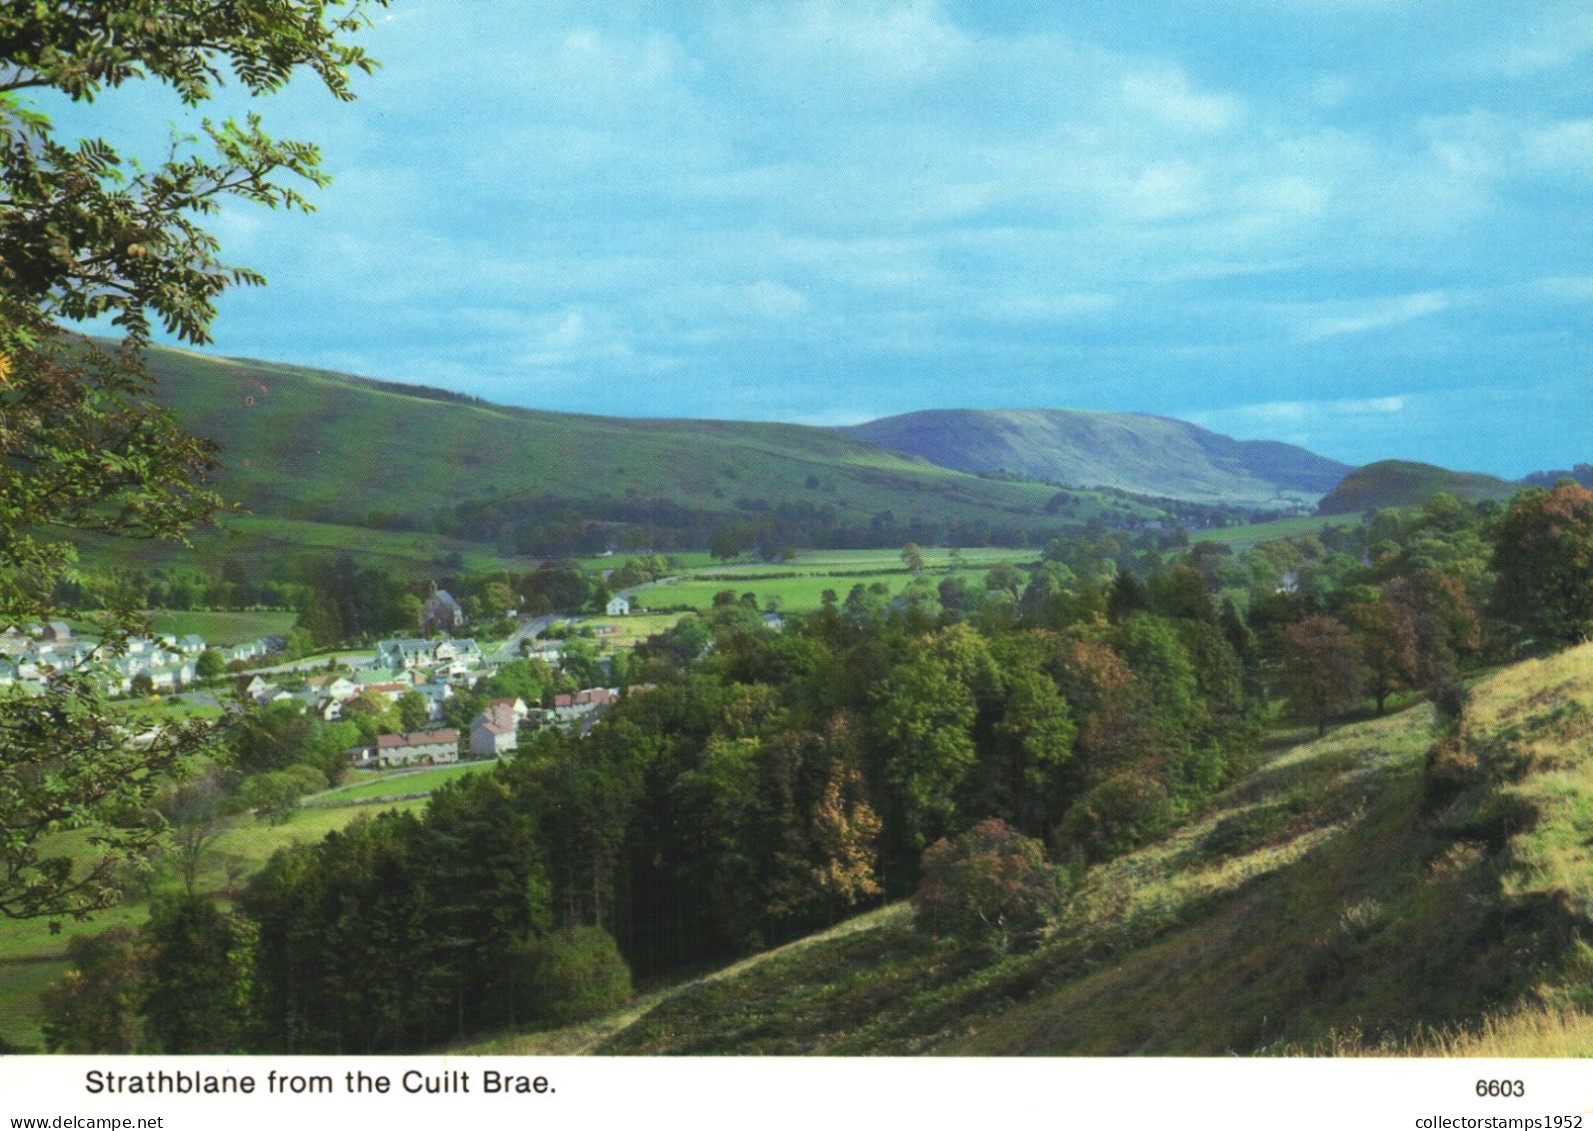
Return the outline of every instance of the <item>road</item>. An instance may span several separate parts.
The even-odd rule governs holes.
[[[552,615],[546,615],[523,621],[512,635],[506,639],[496,652],[490,658],[490,662],[499,663],[508,662],[520,658],[520,647],[523,641],[535,638],[548,628],[558,618]]]

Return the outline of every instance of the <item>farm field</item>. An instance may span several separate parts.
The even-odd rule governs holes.
[[[839,569],[832,572],[817,572],[792,577],[762,578],[724,574],[713,580],[696,580],[673,582],[639,591],[632,603],[644,609],[688,607],[697,611],[712,609],[714,595],[728,589],[738,596],[748,591],[756,595],[759,609],[768,609],[772,600],[778,612],[808,612],[821,608],[823,591],[832,589],[843,602],[854,585],[884,583],[895,597],[914,579],[907,570],[899,567],[889,574],[870,570],[848,573]],[[985,569],[962,569],[955,574],[982,585]],[[935,584],[953,574],[941,570],[929,570],[923,576]]]
[[[1332,517],[1317,515],[1298,515],[1273,520],[1263,523],[1190,532],[1189,539],[1192,545],[1198,542],[1213,542],[1230,546],[1237,552],[1249,549],[1263,542],[1317,533],[1335,521]],[[1355,516],[1339,516],[1339,525],[1349,525],[1355,520]]]
[[[152,610],[148,614],[154,633],[180,636],[197,633],[210,647],[222,647],[248,643],[266,636],[286,634],[296,621],[297,613],[289,610],[240,611],[182,611]]]
[[[663,613],[634,613],[630,616],[593,618],[581,622],[581,627],[590,627],[595,630],[601,627],[611,627],[619,631],[592,637],[591,642],[600,652],[606,650],[628,650],[648,637],[666,631],[679,621],[684,614],[679,612]]]

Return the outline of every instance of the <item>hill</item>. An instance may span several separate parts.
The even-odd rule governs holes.
[[[734,1054],[1358,1054],[1569,1055],[1593,1052],[1590,999],[1588,815],[1593,802],[1593,644],[1504,670],[1476,687],[1457,735],[1436,739],[1429,706],[1340,728],[1321,739],[1280,750],[1193,821],[1157,843],[1091,870],[1048,936],[1031,949],[1000,955],[931,942],[913,930],[904,904],[885,908],[819,935],[637,1003],[622,1014],[575,1029],[507,1036],[463,1051],[501,1054],[551,1052]]]
[[[1419,505],[1439,493],[1447,493],[1469,501],[1510,498],[1522,489],[1522,485],[1484,474],[1456,472],[1438,466],[1410,461],[1388,460],[1367,465],[1350,473],[1318,503],[1320,514],[1352,514],[1374,509]]]
[[[1239,441],[1175,419],[1150,415],[1054,410],[935,410],[888,417],[840,430],[849,435],[953,469],[971,472],[1005,471],[1044,481],[1087,487],[1111,487],[1137,493],[1211,503],[1265,504],[1288,496],[1310,501],[1332,489],[1351,467],[1296,447],[1271,441]]]
[[[160,399],[189,430],[217,441],[224,450],[220,489],[261,517],[398,531],[416,530],[502,544],[525,553],[550,553],[552,547],[512,536],[516,530],[595,522],[690,531],[696,545],[707,545],[707,531],[731,521],[773,520],[828,529],[841,546],[884,528],[884,538],[941,536],[968,545],[988,543],[991,530],[1052,527],[1105,514],[1120,520],[1159,517],[1157,508],[1119,497],[1079,494],[1059,513],[1052,489],[1040,484],[989,480],[932,464],[829,429],[782,423],[635,419],[557,413],[495,405],[456,394],[273,363],[154,348],[148,356]]]

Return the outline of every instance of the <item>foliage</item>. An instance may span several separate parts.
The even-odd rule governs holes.
[[[125,1054],[146,1051],[148,1041],[140,1014],[143,998],[146,958],[136,931],[127,927],[115,927],[97,934],[74,937],[66,946],[70,965],[63,978],[44,991],[41,1001],[45,1047],[51,1052]]]
[[[1062,893],[1057,871],[1047,865],[1041,842],[1018,834],[998,818],[984,821],[954,839],[937,841],[925,851],[921,866],[921,880],[912,900],[919,928],[937,937],[942,935],[963,941],[992,943],[1000,948],[1040,927],[1054,915]]]
[[[1574,482],[1563,482],[1551,490],[1529,489],[1518,497],[1494,529],[1492,567],[1496,573],[1495,608],[1533,637],[1566,645],[1593,635],[1593,491]]]
[[[1366,671],[1356,641],[1347,628],[1332,618],[1318,616],[1307,618],[1286,628],[1284,636],[1284,650],[1278,678],[1289,697],[1290,710],[1298,717],[1316,724],[1319,735],[1325,732],[1327,723],[1360,698],[1366,686]]]
[[[145,737],[137,743],[128,739],[128,718],[111,713],[97,682],[88,675],[62,675],[55,677],[42,695],[30,697],[17,691],[0,692],[0,846],[0,913],[10,917],[83,916],[119,901],[114,875],[123,862],[148,854],[161,838],[163,821],[147,819],[144,807],[162,785],[162,779],[208,741],[204,724],[181,720],[138,720]],[[79,849],[75,858],[45,847],[45,835],[73,829],[87,829],[87,851]]]
[[[130,80],[149,77],[173,88],[189,106],[208,99],[226,66],[251,94],[277,90],[300,65],[310,68],[335,95],[348,98],[347,72],[372,66],[361,50],[341,40],[364,21],[362,5],[325,0],[250,0],[222,6],[200,0],[97,0],[74,5],[10,4],[0,10],[0,374],[0,617],[9,623],[50,613],[54,579],[69,567],[74,552],[56,539],[61,529],[175,539],[221,506],[204,481],[214,465],[215,446],[185,433],[151,402],[152,387],[138,354],[155,320],[186,342],[206,342],[217,296],[228,286],[261,282],[257,274],[219,262],[217,241],[197,223],[229,198],[275,207],[307,207],[304,198],[280,175],[321,183],[314,146],[269,138],[258,117],[200,125],[212,156],[200,156],[189,139],[178,139],[163,162],[140,166],[100,137],[62,143],[48,117],[23,101],[27,90],[53,90],[83,103]],[[167,770],[203,741],[197,730],[159,727],[147,743],[110,721],[86,680],[56,678],[42,700],[0,699],[0,910],[8,915],[83,914],[115,900],[105,877],[116,861],[149,851],[158,832],[135,816]],[[91,826],[101,859],[74,868],[69,860],[41,860],[37,841],[45,832]],[[126,342],[115,354],[61,332],[53,320],[103,317],[126,332]],[[125,615],[108,627],[125,631],[133,619]]]
[[[553,932],[525,946],[516,959],[524,965],[519,977],[524,981],[534,1016],[561,1024],[601,1014],[629,1000],[632,995],[631,974],[612,937],[599,927],[574,927]]]
[[[237,1042],[242,990],[234,954],[237,944],[231,923],[207,898],[188,894],[156,901],[144,933],[149,948],[148,975],[150,987],[142,1008],[148,1030],[163,1052],[173,1054],[232,1052]]]

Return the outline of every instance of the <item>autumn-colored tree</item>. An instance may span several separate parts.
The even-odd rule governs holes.
[[[921,863],[921,881],[912,899],[918,927],[938,938],[944,935],[961,941],[990,943],[1002,949],[1012,940],[1035,931],[1054,915],[1063,893],[1058,871],[1047,864],[1042,844],[1011,829],[1001,819],[989,819],[955,838],[938,840],[924,852]]]
[[[1573,481],[1565,481],[1551,490],[1529,489],[1518,496],[1493,531],[1492,567],[1497,577],[1493,598],[1495,610],[1533,638],[1568,645],[1593,635],[1593,491]]]
[[[1422,687],[1431,688],[1453,677],[1457,663],[1478,650],[1481,644],[1481,623],[1465,582],[1460,578],[1437,569],[1425,568],[1394,579],[1384,586],[1384,602],[1405,608],[1410,613],[1416,637],[1416,680]]]
[[[1394,692],[1413,686],[1417,678],[1419,664],[1416,620],[1407,606],[1387,602],[1351,604],[1345,611],[1346,619],[1360,641],[1367,678],[1367,688],[1375,699],[1378,713],[1383,713],[1388,695]]]
[[[816,860],[811,872],[813,887],[834,910],[843,913],[883,892],[877,878],[877,852],[875,846],[882,824],[863,795],[863,782],[858,769],[838,759],[833,762],[823,793],[813,806],[811,817],[811,832]]]
[[[1367,675],[1357,640],[1347,627],[1332,617],[1312,616],[1288,626],[1284,631],[1279,681],[1288,698],[1290,711],[1296,717],[1316,724],[1319,736],[1325,733],[1328,722],[1359,700],[1366,688]]]

